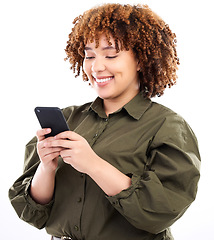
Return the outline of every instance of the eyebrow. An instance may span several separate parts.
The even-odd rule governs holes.
[[[112,50],[110,49],[114,50],[117,49],[115,47],[111,46],[105,46],[107,47],[103,47],[102,50]],[[86,51],[89,50],[93,50],[93,49],[89,47],[85,47],[84,51],[85,49]]]

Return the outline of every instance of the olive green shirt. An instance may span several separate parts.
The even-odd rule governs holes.
[[[62,110],[71,130],[83,136],[98,155],[131,178],[132,183],[130,187],[114,196],[107,196],[90,177],[77,171],[60,158],[56,174],[55,192],[53,200],[47,205],[37,204],[29,195],[29,186],[39,163],[36,147],[36,138],[32,139],[26,146],[24,173],[9,190],[9,196],[12,204],[20,218],[38,228],[45,227],[48,233],[56,237],[67,236],[80,240],[146,240],[173,239],[170,232],[169,228],[186,210],[195,199],[199,177],[200,159],[196,137],[187,123],[177,114],[168,108],[144,98],[140,93],[122,108],[107,117],[104,111],[102,99],[98,98],[92,103],[88,103],[82,106],[72,106]]]

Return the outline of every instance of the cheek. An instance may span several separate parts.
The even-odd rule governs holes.
[[[91,64],[88,62],[84,60],[83,63],[83,70],[84,72],[87,76],[89,81],[92,83],[91,70]]]
[[[83,64],[83,69],[86,74],[86,64],[84,59]]]
[[[88,62],[84,60],[83,63],[83,69],[85,73],[89,76],[91,73],[91,64]]]

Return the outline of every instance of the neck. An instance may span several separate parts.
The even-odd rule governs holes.
[[[107,116],[112,113],[120,109],[121,108],[131,100],[139,93],[137,92],[134,96],[127,98],[123,98],[119,100],[120,99],[105,99],[103,100],[105,112]]]

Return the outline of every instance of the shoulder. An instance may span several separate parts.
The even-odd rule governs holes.
[[[179,116],[176,112],[169,108],[159,103],[155,102],[152,101],[151,107],[158,115],[160,114],[164,116],[172,116],[172,115],[174,116],[178,115]]]
[[[154,102],[153,101],[151,108],[156,116],[156,118],[159,122],[159,128],[156,134],[156,135],[155,139],[158,140],[165,141],[163,140],[172,141],[178,144],[178,142],[182,142],[183,143],[187,142],[191,142],[193,141],[197,143],[197,140],[195,135],[191,127],[190,126],[182,116],[175,112],[171,109],[158,103]]]
[[[152,102],[151,107],[150,105],[149,113],[151,116],[159,121],[163,122],[167,121],[167,123],[172,123],[177,124],[175,123],[185,124],[183,123],[187,124],[184,118],[176,112],[169,108],[163,105],[156,102]]]
[[[150,100],[150,103],[143,116],[141,120],[143,123],[148,122],[151,126],[151,123],[156,125],[162,126],[164,122],[170,123],[170,122],[175,124],[184,123],[185,121],[182,116],[177,113],[171,109],[167,107],[156,102]]]

